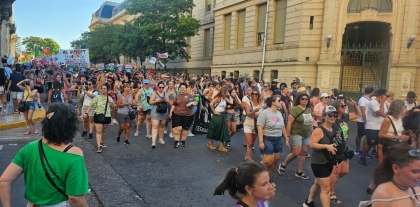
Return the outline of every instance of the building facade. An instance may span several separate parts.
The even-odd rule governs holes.
[[[14,51],[14,40],[16,40],[11,37],[15,37],[16,27],[16,26],[13,19],[13,6],[14,0],[5,0],[0,2],[0,54],[1,56],[5,55],[7,56],[13,49]],[[11,53],[14,55],[16,54]]]
[[[299,77],[310,85],[318,87],[323,91],[328,91],[332,88],[336,88],[345,93],[359,95],[363,88],[370,85],[376,88],[387,88],[395,92],[398,97],[404,96],[410,90],[420,92],[420,49],[416,36],[420,30],[420,1],[416,0],[238,0],[228,1],[216,0],[214,11],[215,15],[214,43],[213,62],[211,67],[213,75],[225,76],[233,71],[235,77],[241,76],[260,77],[267,82],[275,78],[290,85],[294,77]]]

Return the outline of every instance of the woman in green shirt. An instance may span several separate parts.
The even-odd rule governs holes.
[[[79,207],[87,207],[88,205],[84,196],[88,191],[88,176],[84,160],[83,152],[80,148],[70,145],[78,130],[79,118],[74,107],[65,103],[61,104],[54,104],[49,107],[45,118],[41,121],[44,138],[32,142],[24,146],[17,154],[0,178],[0,199],[3,207],[12,207],[12,188],[13,182],[24,173],[25,185],[25,198],[29,201],[27,206],[47,206],[52,205],[60,207],[68,206]],[[44,170],[48,172],[47,176]]]

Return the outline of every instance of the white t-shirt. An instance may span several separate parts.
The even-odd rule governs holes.
[[[244,102],[249,105],[250,105],[250,98],[249,100],[248,96],[243,96],[242,101],[243,102]],[[246,111],[244,108],[243,113],[243,115],[246,115]]]
[[[364,96],[363,96],[359,99],[358,104],[358,109],[359,107],[360,111],[362,106],[366,108],[365,112],[367,111],[367,107],[370,100],[368,97]],[[364,121],[362,117],[363,116],[360,116],[357,121],[363,123]]]
[[[82,93],[83,98],[84,96],[83,106],[90,106],[91,102],[92,102],[93,98],[91,98],[83,92]],[[92,93],[93,94],[96,96],[98,95],[98,93],[95,89]]]
[[[366,125],[366,129],[376,130],[380,130],[381,125],[384,119],[382,116],[378,116],[373,113],[380,110],[380,103],[376,100],[371,100],[368,104],[366,111],[366,121],[367,121]]]
[[[409,111],[416,106],[417,106],[417,101],[415,101],[411,104],[410,104],[406,101],[405,100],[406,111]]]

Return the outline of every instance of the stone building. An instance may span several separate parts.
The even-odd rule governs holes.
[[[5,55],[7,56],[11,50],[13,52],[15,48],[14,44],[17,40],[17,37],[15,33],[16,31],[16,26],[13,19],[13,6],[14,0],[2,0],[4,1],[0,1],[0,54],[1,56]]]

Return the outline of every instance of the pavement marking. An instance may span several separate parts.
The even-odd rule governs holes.
[[[3,145],[0,145],[0,151],[3,147]]]
[[[17,146],[17,144],[15,143],[13,144],[7,144],[10,146]]]

